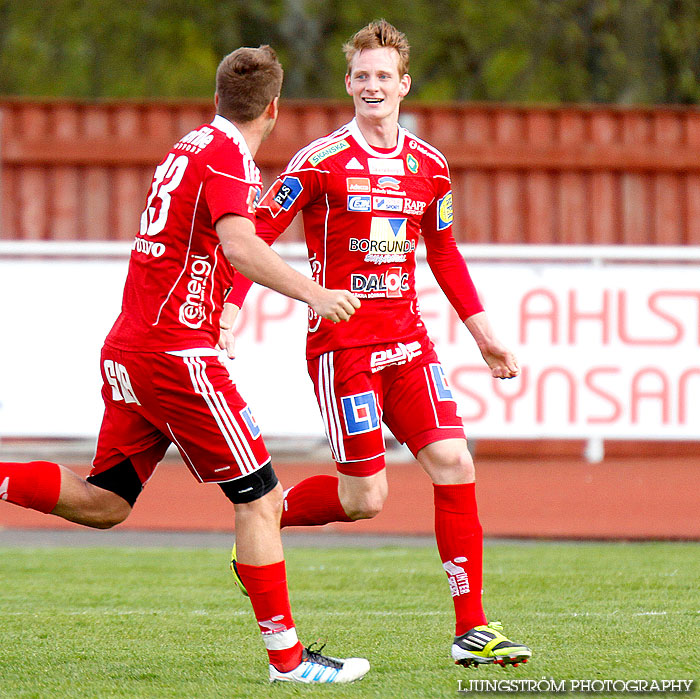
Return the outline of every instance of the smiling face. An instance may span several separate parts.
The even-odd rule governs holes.
[[[400,102],[409,91],[411,83],[410,76],[406,73],[401,77],[398,69],[399,55],[395,48],[381,47],[382,48],[365,49],[355,54],[345,79],[347,92],[353,99],[357,121],[367,120],[376,123],[397,122],[398,118]]]

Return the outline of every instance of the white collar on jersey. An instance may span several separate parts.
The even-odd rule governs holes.
[[[223,132],[237,144],[241,150],[243,155],[253,160],[253,159],[246,141],[239,129],[230,121],[218,113],[210,124]]]
[[[397,145],[395,149],[389,153],[375,151],[372,146],[368,144],[359,127],[355,118],[346,126],[353,137],[361,148],[375,157],[380,158],[395,158],[403,149],[404,141],[406,130],[398,124],[398,132]]]

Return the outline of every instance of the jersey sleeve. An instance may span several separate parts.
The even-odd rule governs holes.
[[[321,190],[320,174],[315,168],[307,167],[292,169],[288,169],[281,173],[259,202],[256,211],[256,234],[270,245],[286,230],[298,212],[316,198]],[[241,307],[253,282],[237,272],[234,277],[232,288],[226,301]],[[292,163],[299,157],[294,156]]]
[[[464,259],[458,249],[452,231],[453,212],[452,207],[452,195],[449,179],[440,177],[436,181],[436,197],[433,203],[427,208],[422,220],[421,228],[426,246],[427,261],[440,287],[462,321],[475,314],[484,310]]]
[[[255,218],[255,202],[259,197],[261,189],[259,178],[253,178],[245,172],[245,166],[243,158],[233,143],[230,147],[221,147],[217,152],[205,165],[203,194],[211,215],[211,223],[213,227],[223,215],[230,214],[242,216],[254,222]]]
[[[296,214],[319,196],[322,191],[322,174],[316,168],[303,165],[296,169],[288,169],[277,177],[275,181],[262,198],[257,207],[256,214],[256,229],[259,235],[272,229],[278,231],[278,235],[284,231],[290,225]],[[298,156],[294,156],[291,163],[295,162]]]

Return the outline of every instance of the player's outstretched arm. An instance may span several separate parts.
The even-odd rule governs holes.
[[[468,317],[464,322],[477,344],[485,361],[489,367],[494,378],[508,379],[518,376],[520,370],[515,355],[497,339],[485,312],[481,311]]]
[[[229,214],[218,220],[216,224],[216,231],[221,241],[224,253],[233,266],[249,279],[285,295],[307,303],[318,315],[333,322],[348,320],[360,306],[360,301],[351,292],[341,289],[327,289],[292,268],[256,234],[254,223],[245,217]]]

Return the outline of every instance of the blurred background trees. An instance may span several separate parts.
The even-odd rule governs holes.
[[[76,98],[169,97],[210,97],[213,92],[213,74],[221,57],[239,45],[271,44],[278,52],[286,71],[285,98],[344,98],[342,43],[371,19],[384,17],[406,33],[412,46],[413,99],[428,101],[465,100],[531,103],[596,102],[629,104],[700,103],[700,2],[696,0],[408,0],[227,0],[0,0],[0,95],[50,96]]]

